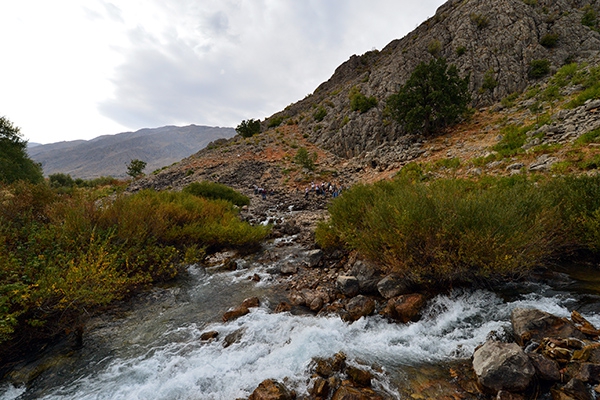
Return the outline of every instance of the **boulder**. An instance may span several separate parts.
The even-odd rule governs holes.
[[[540,354],[534,353],[527,354],[528,355],[536,371],[537,376],[542,380],[546,381],[557,382],[561,380],[560,366],[557,362],[546,357]]]
[[[353,265],[350,271],[350,275],[354,276],[358,279],[360,293],[365,294],[378,294],[378,289],[377,285],[381,278],[381,277],[374,265],[361,260],[357,260]]]
[[[258,307],[260,304],[260,299],[259,301],[258,297],[252,297],[244,300],[241,305],[242,307],[251,308]]]
[[[214,339],[218,337],[219,333],[216,331],[209,331],[201,334],[200,338],[202,341],[206,341]]]
[[[398,296],[402,294],[406,294],[409,289],[409,285],[407,284],[406,280],[397,274],[390,274],[380,280],[377,284],[377,289],[381,296],[387,299],[393,298]]]
[[[412,294],[402,295],[388,300],[386,307],[381,312],[381,314],[387,317],[398,321],[404,323],[414,320],[418,318],[425,303],[425,296],[418,293]]]
[[[529,385],[535,373],[535,369],[530,361],[528,356],[524,353],[520,346],[515,343],[505,343],[494,341],[488,341],[475,351],[473,358],[473,368],[480,384],[485,388],[496,393],[501,390],[516,392],[524,391]]]
[[[229,311],[228,311],[223,314],[222,319],[223,322],[227,322],[231,320],[236,319],[240,317],[249,313],[249,311],[248,307],[242,306],[241,305]]]
[[[359,283],[356,277],[344,275],[338,276],[336,284],[341,293],[349,297],[354,297],[359,293],[360,289]]]
[[[552,398],[558,400],[593,400],[594,398],[590,391],[587,387],[581,380],[577,379],[571,379],[568,383],[561,388],[551,390],[552,394]]]
[[[316,250],[311,250],[306,252],[306,264],[309,268],[313,268],[318,266],[320,263],[322,259],[323,255],[323,251],[319,249],[314,249]]]
[[[294,397],[283,384],[271,379],[267,379],[259,384],[259,385],[249,397],[248,400],[292,400]]]
[[[585,339],[585,335],[580,331],[576,327],[572,322],[564,318],[561,318],[540,310],[534,309],[516,308],[512,311],[511,320],[515,339],[520,345],[524,345],[531,340],[540,341],[544,338],[550,337],[560,339],[574,338],[581,339]]]
[[[368,316],[373,312],[375,308],[375,304],[374,300],[370,298],[363,295],[359,295],[349,300],[345,307],[349,314],[350,320],[355,321],[362,317]]]
[[[365,370],[351,366],[347,366],[346,372],[349,378],[356,386],[361,387],[371,387],[371,380],[373,377],[371,373]]]
[[[310,390],[311,398],[322,399],[326,399],[329,394],[330,386],[329,381],[321,377],[317,377],[314,381],[312,388]]]
[[[593,383],[595,384],[600,383],[600,364],[584,363],[580,365],[580,370],[578,374],[577,378],[584,382],[589,383]]]
[[[298,267],[296,264],[290,263],[285,263],[280,267],[279,272],[283,275],[292,275],[296,273],[297,273]]]

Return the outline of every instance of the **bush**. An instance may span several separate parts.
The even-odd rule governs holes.
[[[268,233],[269,227],[261,226],[253,227],[239,219],[237,212],[229,202],[208,200],[185,193],[142,191],[132,195],[118,197],[112,202],[99,202],[87,192],[75,190],[68,195],[59,195],[46,184],[32,185],[21,182],[5,188],[0,194],[0,343],[24,332],[41,340],[74,327],[83,316],[146,285],[171,279],[177,274],[184,262],[197,262],[206,249],[236,246],[256,246]]]
[[[495,70],[491,69],[485,72],[482,85],[482,90],[492,91],[497,87],[498,83],[494,76],[494,71]]]
[[[586,26],[592,28],[596,27],[597,23],[597,15],[595,11],[592,7],[589,6],[585,8],[585,12],[583,16],[582,15],[581,23]]]
[[[19,128],[13,125],[11,121],[4,117],[0,117],[0,183],[9,184],[21,180],[33,183],[38,183],[43,181],[42,169],[40,164],[33,162],[29,157],[27,153],[27,141],[23,139]]]
[[[409,133],[420,133],[427,135],[459,121],[468,112],[468,105],[471,99],[468,90],[468,77],[461,79],[455,66],[448,66],[444,58],[437,58],[428,63],[422,62],[416,67],[407,81],[396,94],[391,95],[387,100],[387,106],[386,111]]]
[[[294,159],[295,163],[296,163],[309,170],[309,171],[313,171],[315,168],[315,162],[317,158],[317,153],[310,154],[306,148],[300,147],[297,151]]]
[[[541,38],[540,43],[543,46],[547,48],[552,48],[556,47],[559,38],[559,34],[550,34],[550,33],[545,35]]]
[[[546,59],[541,59],[537,60],[532,60],[529,65],[528,76],[533,79],[537,79],[541,78],[545,76],[549,73],[550,69],[550,61]]]
[[[270,119],[267,126],[269,127],[267,128],[273,128],[279,126],[283,121],[283,117],[279,116],[278,116]]]
[[[353,87],[349,94],[350,103],[350,107],[352,111],[360,111],[360,113],[364,113],[368,111],[372,108],[377,106],[377,99],[374,97],[367,97],[359,91],[358,87]]]
[[[183,192],[208,199],[221,200],[225,200],[230,202],[235,205],[242,207],[250,203],[250,199],[246,196],[225,185],[214,182],[204,181],[202,182],[194,182],[183,189]]]
[[[327,114],[327,113],[326,109],[322,106],[319,106],[318,108],[313,115],[314,120],[318,122],[320,122],[324,119]]]
[[[488,26],[489,24],[489,19],[488,17],[481,14],[473,13],[471,13],[470,16],[471,21],[476,25],[478,29],[482,29]]]
[[[501,155],[505,157],[509,157],[522,152],[522,147],[525,143],[527,137],[526,134],[526,130],[519,128],[515,125],[509,125],[501,130],[502,138],[499,143],[495,145],[492,149],[496,151]]]
[[[260,125],[260,120],[250,119],[248,120],[243,120],[235,129],[237,133],[241,136],[245,138],[251,137],[256,134],[260,133],[261,128]]]
[[[383,266],[389,271],[396,271],[411,281],[427,285],[442,286],[451,283],[490,281],[503,277],[519,276],[575,248],[595,249],[600,243],[600,178],[557,178],[545,181],[534,182],[522,177],[500,178],[486,178],[478,182],[457,179],[422,182],[400,177],[392,182],[380,182],[371,186],[357,185],[330,205],[331,220],[319,225],[315,238],[323,241],[322,245],[341,243]]]

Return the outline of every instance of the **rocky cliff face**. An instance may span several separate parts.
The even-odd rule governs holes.
[[[591,0],[497,0],[484,2],[476,0],[450,0],[439,8],[435,15],[404,38],[393,41],[380,51],[372,51],[359,56],[354,55],[337,69],[331,78],[317,88],[313,94],[268,119],[267,124],[277,117],[288,123],[298,123],[311,142],[342,157],[349,158],[364,154],[384,145],[392,145],[408,149],[415,139],[404,134],[398,125],[385,117],[385,99],[407,80],[415,66],[436,56],[446,58],[449,64],[455,64],[463,76],[470,76],[470,89],[475,107],[490,105],[515,92],[520,92],[537,81],[529,75],[530,63],[535,60],[549,60],[551,73],[570,61],[582,62],[597,56],[600,50],[600,33],[581,22],[584,14],[591,10],[600,14],[600,5]],[[374,96],[378,102],[377,106],[364,113],[350,110],[349,92],[354,87],[367,97]]]

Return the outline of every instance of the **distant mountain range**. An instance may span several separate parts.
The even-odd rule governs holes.
[[[209,127],[205,126],[190,125],[181,127],[171,126],[149,129],[142,129],[135,132],[128,132],[112,135],[105,135],[89,140],[66,141],[48,144],[31,143],[28,147],[28,153],[31,159],[40,163],[46,176],[57,173],[65,173],[74,178],[92,179],[103,176],[110,176],[118,178],[126,177],[127,165],[135,158],[146,162],[147,166],[144,172],[148,173],[180,161],[202,149],[214,140],[233,137],[236,133],[234,128]]]

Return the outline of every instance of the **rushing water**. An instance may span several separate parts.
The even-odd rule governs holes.
[[[584,297],[596,300],[586,302],[585,316],[594,324],[600,325],[600,313],[589,304],[598,304],[597,294],[583,289],[574,290],[573,281],[567,279],[563,290],[540,284],[496,293],[485,291],[456,291],[449,295],[441,295],[430,301],[422,319],[417,323],[401,324],[390,323],[379,317],[371,317],[349,324],[336,317],[319,317],[286,313],[274,313],[270,310],[281,300],[276,287],[269,283],[268,274],[257,268],[229,273],[207,274],[200,269],[192,267],[186,283],[157,292],[157,299],[147,306],[135,310],[121,320],[100,322],[85,340],[83,349],[71,353],[59,364],[46,368],[29,388],[6,385],[0,389],[0,399],[234,399],[248,396],[263,379],[272,378],[282,381],[302,394],[307,392],[312,357],[329,357],[340,351],[346,353],[349,363],[362,365],[378,376],[377,388],[395,399],[403,396],[397,388],[415,367],[469,358],[477,345],[483,343],[492,330],[501,336],[509,326],[510,311],[516,307],[533,307],[561,316],[568,316],[571,310],[580,306]],[[228,323],[217,322],[224,311],[249,296],[260,296],[262,304],[247,315]],[[199,335],[209,330],[220,332],[216,341],[202,342]],[[247,278],[257,271],[264,277],[258,285]],[[224,348],[224,337],[239,337],[233,344]]]

